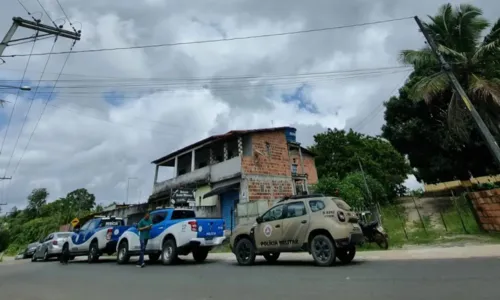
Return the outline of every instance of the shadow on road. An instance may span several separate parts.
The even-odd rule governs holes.
[[[212,264],[218,262],[215,260],[206,260],[206,261],[202,263],[198,263],[192,260],[190,260],[178,259],[173,265],[173,266],[184,265],[207,265]],[[117,264],[116,260],[110,259],[101,259],[96,262],[90,264],[86,261],[86,260],[71,261],[70,264],[87,264],[91,265],[92,264]],[[159,261],[153,262],[149,262],[147,259],[145,260],[146,266],[157,266],[166,267]],[[128,263],[121,266],[136,266],[137,262],[138,261],[132,261]]]
[[[271,263],[264,261],[256,261],[253,266],[268,266],[287,267],[308,266],[312,266],[316,267],[314,261],[304,260],[278,260],[277,262]],[[365,261],[354,261],[348,264],[343,264],[339,262],[338,262],[333,266],[331,267],[347,267],[365,264],[367,262]],[[237,262],[232,262],[229,264],[240,267]]]

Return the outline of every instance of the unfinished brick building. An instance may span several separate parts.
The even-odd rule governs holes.
[[[180,188],[190,188],[194,190],[195,200],[192,206],[202,215],[225,218],[228,229],[240,222],[254,221],[256,216],[262,213],[277,200],[285,196],[309,191],[309,186],[317,183],[317,174],[313,153],[302,147],[295,139],[296,129],[291,127],[261,129],[231,131],[225,134],[213,136],[186,147],[153,161],[156,166],[155,184],[149,201],[156,206],[168,204],[173,191]],[[169,167],[174,168],[174,177],[157,183],[158,171],[160,167]]]

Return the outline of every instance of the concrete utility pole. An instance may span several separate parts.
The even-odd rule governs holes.
[[[0,44],[0,57],[2,56],[5,49],[12,42],[16,42],[28,40],[34,40],[38,38],[54,35],[54,36],[67,38],[75,40],[75,41],[80,40],[81,35],[81,31],[75,31],[77,32],[62,29],[62,25],[58,27],[41,24],[41,20],[32,21],[26,20],[20,17],[13,17],[13,23]],[[21,27],[43,33],[43,34],[21,38],[13,39],[14,34],[19,27]]]
[[[489,149],[497,163],[498,166],[500,166],[500,149],[495,139],[484,122],[479,114],[473,105],[453,72],[451,67],[438,50],[438,46],[430,35],[424,27],[420,19],[416,15],[414,18],[417,24],[427,41],[432,50],[438,59],[444,72],[446,73],[454,88],[456,93],[460,96],[467,108],[470,112],[480,131]]]

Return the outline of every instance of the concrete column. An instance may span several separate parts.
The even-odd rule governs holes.
[[[223,159],[224,161],[228,160],[228,146],[227,142],[224,143],[223,154]]]
[[[209,164],[211,165],[215,164],[215,160],[213,150],[211,147],[209,150]]]
[[[195,169],[195,150],[192,150],[191,155],[191,171],[192,173]]]
[[[178,176],[177,174],[178,170],[178,158],[176,155],[174,162],[174,176],[173,176],[174,178]]]
[[[156,165],[154,179],[154,184],[158,183],[157,182],[158,175],[159,169],[159,165]]]

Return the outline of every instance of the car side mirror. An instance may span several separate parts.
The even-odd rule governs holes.
[[[259,224],[263,222],[263,218],[259,216],[259,217],[256,218],[256,222]]]

